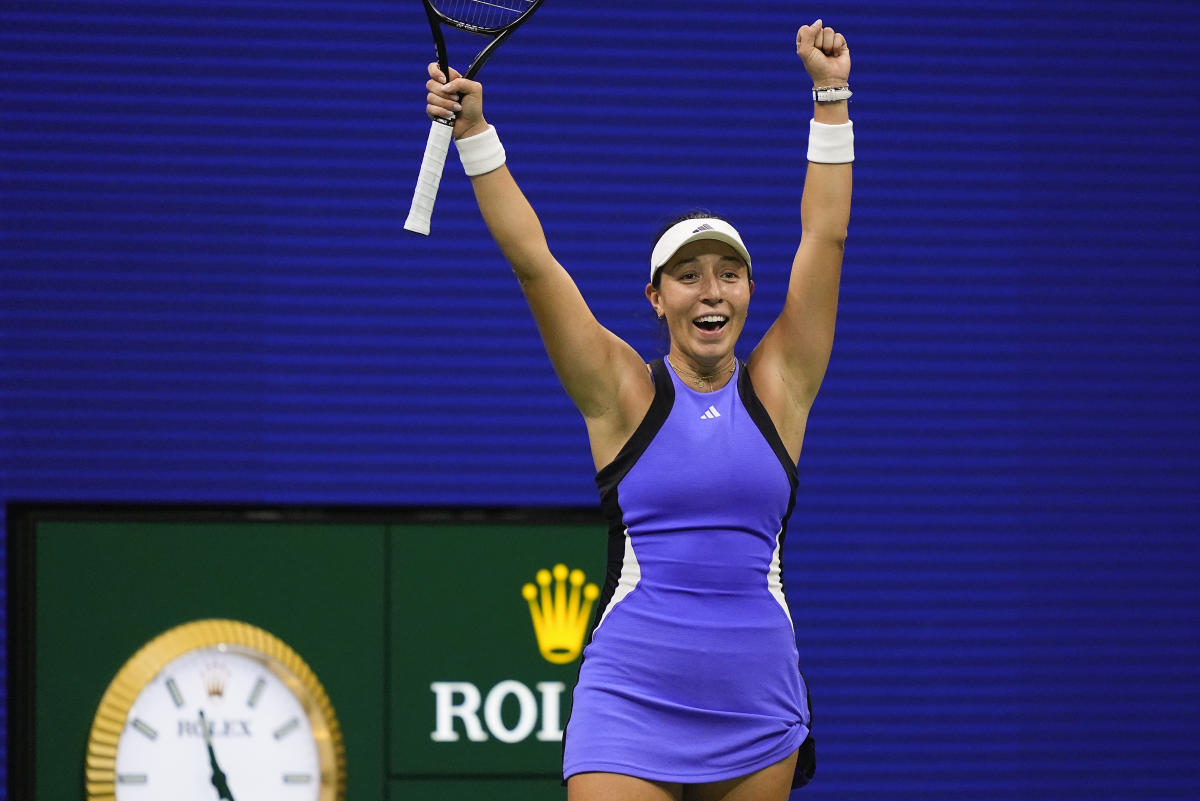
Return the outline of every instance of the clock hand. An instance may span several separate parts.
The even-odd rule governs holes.
[[[220,768],[217,762],[205,716],[203,710],[200,710],[199,715],[201,726],[208,752],[210,764],[213,772],[211,782],[218,793],[218,798],[227,801],[234,801],[224,773]]]

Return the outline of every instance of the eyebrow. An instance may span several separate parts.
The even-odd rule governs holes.
[[[723,254],[719,257],[721,262],[732,262],[742,267],[746,266],[745,261],[737,255],[729,254]],[[698,256],[694,256],[681,259],[670,265],[665,269],[672,269],[687,264],[700,261]]]

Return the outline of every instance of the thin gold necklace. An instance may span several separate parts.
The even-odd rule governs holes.
[[[736,367],[736,357],[731,357],[732,363],[728,369],[721,368],[709,374],[699,374],[672,363],[672,367],[679,373],[686,373],[685,378],[694,382],[699,390],[703,392],[712,391],[708,388],[714,383],[717,378],[723,376],[727,373],[732,375]]]

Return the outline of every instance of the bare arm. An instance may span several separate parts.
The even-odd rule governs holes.
[[[596,432],[613,428],[617,437],[643,414],[654,391],[640,356],[627,344],[603,327],[594,317],[569,274],[552,255],[540,222],[506,165],[472,178],[472,187],[485,222],[520,283],[548,353],[563,386],[587,420],[596,451]],[[478,135],[489,128],[482,112],[482,86],[464,79],[452,70],[453,80],[443,86],[438,66],[431,63],[427,112],[432,116],[455,115],[454,136],[457,141]]]
[[[852,164],[808,164],[801,204],[802,236],[792,266],[784,308],[751,357],[754,381],[793,455],[798,455],[804,420],[823,379],[832,349],[842,263],[850,210],[852,179]],[[845,38],[818,22],[800,29],[796,48],[817,88],[847,85],[850,61]],[[849,122],[847,101],[814,104],[814,120],[831,125]]]
[[[642,360],[634,350],[596,320],[569,274],[552,256],[536,215],[506,167],[502,167],[492,172],[474,177],[472,183],[479,206],[490,231],[513,269],[528,303],[551,361],[565,389],[586,418],[604,417],[617,412],[621,387],[631,377],[644,384],[646,373]]]

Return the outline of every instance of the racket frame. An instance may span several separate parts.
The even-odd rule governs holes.
[[[404,229],[425,235],[429,234],[433,206],[439,186],[454,123],[453,119],[435,117],[432,122],[420,173],[408,217]],[[544,0],[531,0],[527,9],[505,26],[482,26],[457,20],[442,13],[428,0],[422,0],[432,32],[439,66],[448,84],[450,73],[447,47],[441,25],[445,24],[468,33],[492,37],[491,41],[476,55],[463,77],[469,80],[473,79],[500,45],[541,6]]]

